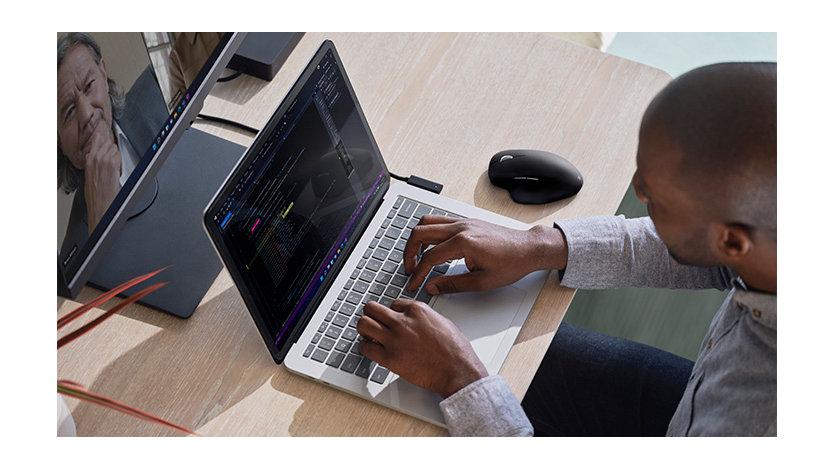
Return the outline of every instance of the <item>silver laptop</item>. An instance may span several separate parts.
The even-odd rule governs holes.
[[[452,320],[466,335],[490,374],[497,374],[546,280],[547,272],[535,272],[510,286],[489,292],[430,296],[421,288],[415,291],[404,290],[408,277],[403,268],[402,253],[411,230],[425,213],[477,218],[519,229],[529,228],[523,223],[397,181],[393,183],[333,43],[326,40],[204,211],[204,227],[234,281],[274,361],[297,373],[444,427],[439,396],[419,388],[359,354],[356,325],[366,302],[373,300],[389,306],[398,296],[421,300]],[[429,277],[465,272],[465,263],[461,260],[435,267]]]

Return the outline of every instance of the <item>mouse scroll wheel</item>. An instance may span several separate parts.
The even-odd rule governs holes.
[[[505,155],[501,157],[500,158],[499,162],[503,162],[514,158],[514,156],[512,155]]]

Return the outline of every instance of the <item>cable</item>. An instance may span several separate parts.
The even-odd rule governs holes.
[[[212,122],[215,122],[232,126],[252,134],[257,135],[259,131],[256,129],[240,123],[223,118],[218,117],[209,115],[202,114],[198,114],[197,118]]]
[[[217,82],[220,83],[230,81],[240,76],[243,72],[242,71],[238,71],[230,75],[225,77],[221,77],[217,79]]]
[[[390,176],[395,179],[406,182],[408,181],[408,178],[394,174],[389,172]]]

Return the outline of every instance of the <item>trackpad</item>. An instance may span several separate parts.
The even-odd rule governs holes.
[[[449,294],[438,297],[433,306],[435,310],[452,320],[471,342],[476,353],[491,374],[497,373],[509,350],[505,341],[507,333],[512,333],[510,338],[515,338],[522,325],[514,322],[525,296],[525,291],[512,286],[508,286],[486,292]],[[502,357],[495,357],[500,352]]]

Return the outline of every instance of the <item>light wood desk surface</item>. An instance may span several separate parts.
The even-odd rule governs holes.
[[[418,175],[444,184],[443,195],[532,224],[550,225],[556,219],[615,213],[635,168],[635,155],[640,118],[648,102],[671,78],[662,71],[541,34],[333,34],[307,33],[271,83],[246,76],[215,86],[202,111],[261,128],[323,40],[333,39],[390,171],[401,175]],[[427,436],[448,434],[443,429],[296,375],[272,361],[228,273],[223,270],[191,318],[184,321],[136,304],[58,352],[57,378],[74,380],[92,390],[207,435]],[[574,199],[538,206],[513,204],[507,192],[490,186],[486,172],[490,156],[509,147],[551,150],[569,159],[585,177],[584,187]],[[551,275],[500,372],[521,400],[572,298],[573,290],[560,287],[555,273]],[[79,435],[175,435],[180,433],[67,397]],[[252,137],[211,124],[194,126],[247,146]],[[98,292],[86,287],[76,302],[58,298],[58,316],[92,298]]]

